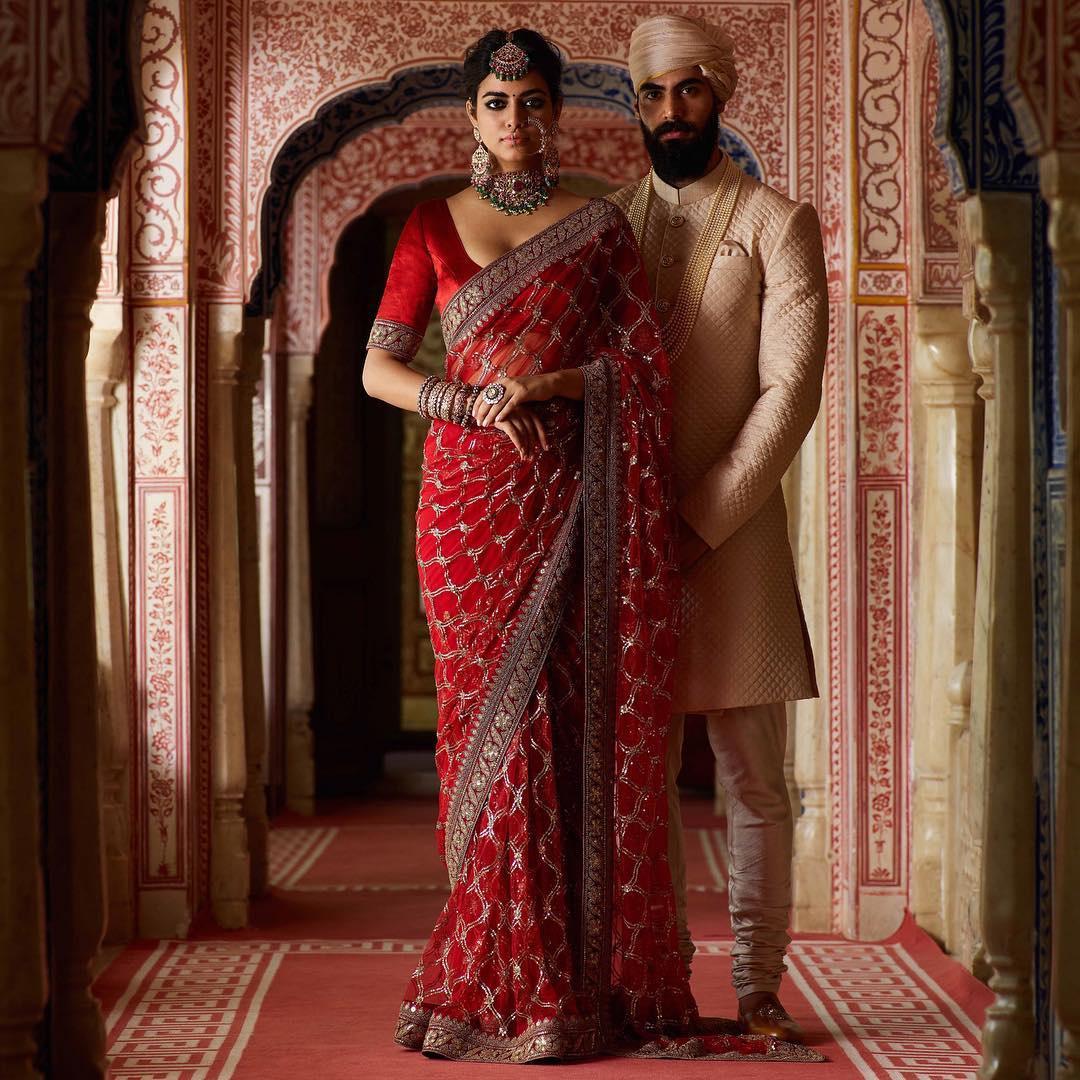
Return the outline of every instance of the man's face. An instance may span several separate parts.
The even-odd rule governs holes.
[[[675,184],[695,179],[704,174],[717,147],[719,114],[722,108],[716,101],[711,87],[697,66],[676,69],[642,84],[637,97],[636,108],[646,146],[656,172],[664,182]]]

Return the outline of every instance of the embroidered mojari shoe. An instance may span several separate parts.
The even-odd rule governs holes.
[[[802,1043],[804,1039],[803,1031],[784,1008],[774,993],[747,995],[748,1000],[745,1006],[740,999],[739,1020],[745,1034],[769,1036],[794,1043]]]

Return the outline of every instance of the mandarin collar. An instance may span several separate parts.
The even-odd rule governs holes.
[[[677,188],[668,184],[653,172],[652,177],[653,191],[666,202],[676,205],[685,205],[696,202],[713,194],[721,182],[727,162],[727,155],[722,153],[719,162],[715,168],[700,178],[681,188]]]

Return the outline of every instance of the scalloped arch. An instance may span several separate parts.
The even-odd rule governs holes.
[[[463,71],[458,63],[404,69],[386,81],[350,90],[324,105],[313,119],[296,129],[278,152],[271,167],[271,183],[259,210],[260,264],[253,280],[246,313],[253,316],[265,316],[282,276],[282,250],[284,226],[293,192],[306,173],[320,161],[334,154],[342,144],[365,130],[394,123],[421,109],[460,103]],[[632,87],[625,67],[608,64],[582,62],[566,64],[563,87],[567,105],[608,110],[626,118],[634,116]],[[726,126],[721,128],[721,145],[748,174],[762,180],[764,172],[758,156],[745,138]]]

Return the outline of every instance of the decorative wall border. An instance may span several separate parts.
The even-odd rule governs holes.
[[[854,592],[847,598],[856,615],[853,627],[854,694],[849,741],[854,753],[843,772],[849,818],[840,840],[846,885],[840,926],[844,933],[857,938],[882,938],[897,929],[907,905],[909,808],[907,752],[910,677],[909,644],[910,552],[908,463],[910,359],[906,307],[910,295],[908,193],[908,30],[911,13],[907,0],[861,0],[852,8],[852,101],[853,329],[853,367],[847,401],[853,404],[854,500],[849,534],[855,537]]]
[[[196,838],[204,827],[205,810],[197,797],[193,748],[191,630],[191,495],[189,418],[191,355],[187,300],[187,156],[191,119],[187,112],[183,0],[159,0],[148,6],[141,37],[139,82],[146,133],[131,160],[126,295],[131,306],[129,420],[132,717],[135,724],[133,824],[140,933],[167,934],[181,930],[197,908]],[[173,897],[159,904],[154,896],[167,889]]]

